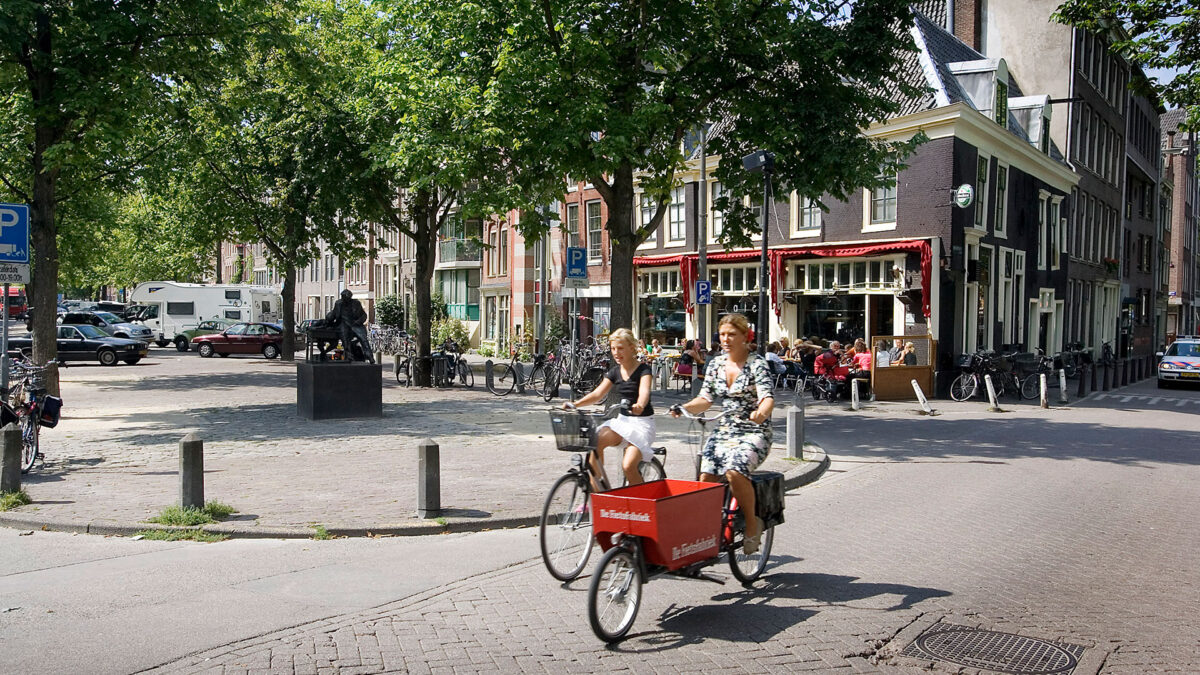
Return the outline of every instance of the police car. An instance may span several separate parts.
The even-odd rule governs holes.
[[[1165,352],[1160,353],[1161,359],[1158,367],[1157,382],[1159,388],[1165,388],[1175,383],[1191,383],[1200,384],[1200,336],[1180,336],[1169,346]]]

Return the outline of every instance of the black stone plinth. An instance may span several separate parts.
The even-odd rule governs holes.
[[[297,411],[300,416],[309,419],[359,418],[382,417],[382,366],[362,362],[312,363],[297,363]]]

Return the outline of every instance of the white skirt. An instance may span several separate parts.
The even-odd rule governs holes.
[[[610,428],[620,436],[627,443],[636,446],[642,453],[643,461],[649,462],[653,456],[652,448],[656,434],[656,427],[653,416],[636,417],[619,414],[616,418],[604,422],[600,428]]]

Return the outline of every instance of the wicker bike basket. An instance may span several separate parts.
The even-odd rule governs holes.
[[[603,414],[591,413],[575,410],[551,410],[550,417],[558,450],[572,452],[588,452],[595,447],[597,431],[606,418]]]

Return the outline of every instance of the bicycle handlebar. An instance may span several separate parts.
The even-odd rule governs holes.
[[[676,413],[685,418],[706,423],[720,420],[731,415],[731,411],[723,411],[718,415],[711,417],[705,417],[702,413],[698,415],[691,413],[682,407],[682,405],[677,404],[672,406],[668,409],[668,413]]]

